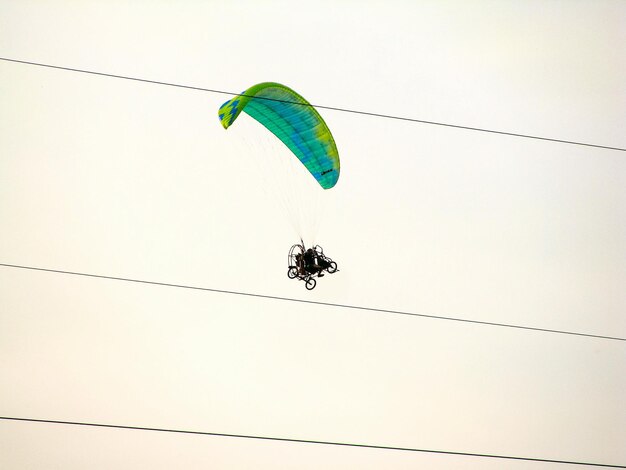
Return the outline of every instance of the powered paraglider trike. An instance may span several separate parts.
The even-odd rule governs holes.
[[[295,244],[290,248],[288,256],[288,277],[291,279],[297,279],[305,282],[305,287],[309,290],[314,289],[317,283],[316,278],[323,277],[325,273],[332,274],[337,272],[337,263],[325,255],[322,248],[316,244],[313,248],[305,249],[304,244]]]

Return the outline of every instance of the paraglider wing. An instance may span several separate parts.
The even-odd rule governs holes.
[[[219,110],[219,118],[225,130],[232,125],[242,111],[246,113],[259,122],[283,142],[302,163],[323,189],[331,189],[337,182],[340,170],[339,155],[332,135],[326,124],[315,108],[296,92],[278,83],[266,82],[255,85],[222,105]]]

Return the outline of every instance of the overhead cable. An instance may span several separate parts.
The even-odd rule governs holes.
[[[377,117],[453,128],[481,132],[545,141],[619,151],[626,151],[626,148],[615,147],[603,145],[525,134],[490,129],[418,119],[413,118],[379,113],[329,106],[292,102],[270,98],[254,96],[255,99],[262,99],[272,101],[278,101],[305,106],[311,106],[315,108]],[[128,80],[188,89],[231,96],[248,96],[242,93],[193,86],[114,74],[42,63],[0,57],[0,60],[10,62],[88,74],[112,78]]]
[[[106,428],[124,430],[132,430],[186,434],[233,438],[248,439],[294,443],[325,445],[399,451],[450,455],[457,456],[514,460],[589,466],[609,468],[626,468],[624,465],[618,465],[566,460],[501,455],[481,453],[462,452],[389,446],[314,440],[277,437],[233,434],[173,429],[122,425],[95,423],[80,422],[12,417],[0,417],[0,420],[40,423]]]
[[[626,338],[569,331],[510,324],[482,321],[451,317],[402,311],[353,305],[276,296],[239,291],[227,290],[162,282],[86,273],[29,266],[0,263],[0,266],[5,267],[38,271],[119,281],[138,283],[158,286],[188,289],[218,293],[284,301],[351,309],[399,315],[460,322],[475,324],[552,333],[611,340],[620,341],[626,341]]]

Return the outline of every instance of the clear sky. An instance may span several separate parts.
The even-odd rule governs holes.
[[[336,187],[321,194],[316,239],[339,264],[340,273],[322,278],[313,292],[286,277],[286,254],[298,237],[276,198],[289,185],[273,176],[264,161],[288,155],[245,116],[226,132],[219,123],[216,110],[229,96],[0,61],[0,263],[44,268],[624,338],[626,334],[626,152],[499,135],[320,109],[338,144],[343,172]],[[626,465],[626,343],[618,341],[41,272],[0,266],[0,416],[100,423]],[[626,148],[626,3],[621,1],[474,1],[196,2],[0,1],[0,57],[235,92],[262,81],[276,81],[292,87],[314,104],[616,147]],[[392,451],[0,421],[0,469],[204,468],[229,469],[552,469],[559,465]]]

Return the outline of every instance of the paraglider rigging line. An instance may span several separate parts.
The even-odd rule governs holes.
[[[282,102],[304,106],[309,106],[316,108],[389,119],[453,128],[472,131],[481,132],[552,142],[626,152],[626,148],[615,147],[539,136],[468,126],[412,118],[386,114],[363,111],[345,108],[311,104],[307,104],[282,100],[269,98],[254,97],[257,99]],[[41,63],[1,57],[0,60],[10,62],[88,74],[120,79],[128,80],[187,89],[232,96],[247,96],[240,93],[173,83],[94,71]]]

